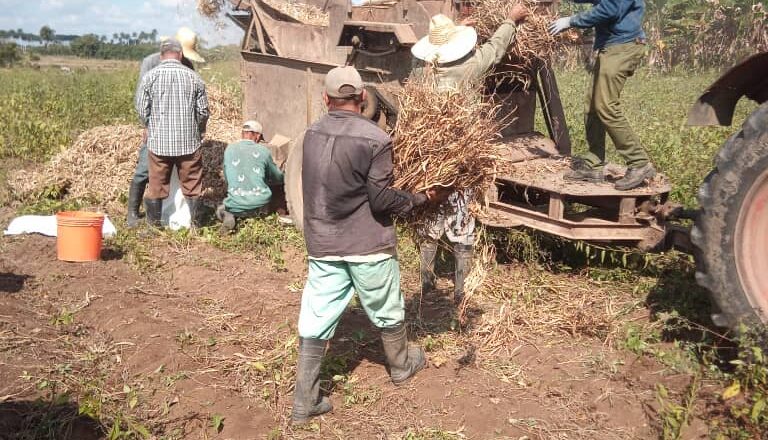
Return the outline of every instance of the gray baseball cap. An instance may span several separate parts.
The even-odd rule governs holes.
[[[345,99],[360,95],[364,89],[364,85],[361,77],[357,70],[350,65],[345,67],[336,67],[329,71],[325,78],[325,90],[328,96],[332,98],[340,98]]]
[[[181,53],[182,49],[181,43],[177,39],[173,38],[169,38],[164,40],[160,43],[160,53],[170,52],[174,52]]]

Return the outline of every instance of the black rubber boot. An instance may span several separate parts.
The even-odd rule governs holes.
[[[460,304],[464,296],[464,286],[466,278],[471,270],[473,257],[473,245],[454,244],[455,269],[454,292],[454,300],[456,304]]]
[[[421,347],[408,347],[407,334],[405,324],[401,322],[398,326],[382,329],[381,336],[386,359],[389,367],[391,380],[396,385],[404,384],[418,372],[426,367],[426,355]]]
[[[639,167],[629,167],[624,177],[616,181],[614,187],[618,190],[628,190],[636,188],[643,185],[646,179],[649,180],[656,176],[657,172],[651,163],[647,163],[646,165]]]
[[[221,229],[226,232],[231,232],[235,230],[236,226],[236,219],[232,213],[226,211],[225,206],[222,204],[217,207],[216,211],[216,215],[217,219],[221,221],[222,225]]]
[[[130,185],[129,190],[127,208],[128,208],[127,219],[127,227],[132,228],[137,227],[140,219],[140,209],[147,184],[143,182],[133,179]]]
[[[157,227],[161,227],[161,223],[162,205],[163,199],[145,199],[144,201],[146,213],[146,221],[149,226]]]
[[[437,249],[437,243],[433,241],[428,241],[420,244],[420,262],[421,284],[422,294],[432,291],[435,287],[435,279],[434,266]]]
[[[319,378],[321,365],[325,351],[326,345],[326,340],[308,338],[300,338],[299,345],[298,363],[292,413],[292,425],[307,423],[311,417],[317,416],[332,411],[332,406],[328,398],[320,396],[320,382]]]
[[[196,228],[200,226],[199,216],[200,204],[201,203],[199,197],[185,197],[186,201],[188,205],[190,213],[191,226]]]

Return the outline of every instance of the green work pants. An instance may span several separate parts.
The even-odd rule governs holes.
[[[632,76],[640,64],[645,52],[645,45],[633,42],[605,47],[599,51],[592,76],[592,87],[588,90],[585,114],[585,128],[589,152],[580,156],[590,168],[599,168],[605,164],[606,133],[610,136],[618,152],[629,167],[641,167],[648,163],[649,159],[638,137],[632,129],[621,108],[620,99],[621,92],[628,77]]]
[[[310,259],[307,282],[303,292],[298,327],[299,335],[304,338],[310,338],[326,340],[332,338],[342,314],[355,293],[357,293],[361,304],[375,327],[384,328],[395,326],[404,321],[404,301],[400,288],[400,278],[399,263],[395,256],[381,261],[362,263],[354,263],[342,261],[327,261]]]

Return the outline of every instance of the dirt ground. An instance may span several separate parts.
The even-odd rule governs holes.
[[[378,337],[361,308],[351,306],[331,344],[323,374],[335,410],[304,429],[293,430],[287,423],[297,346],[295,330],[304,275],[303,255],[288,256],[285,270],[275,271],[269,263],[247,255],[224,252],[199,241],[160,241],[150,250],[158,268],[142,273],[118,250],[108,247],[99,262],[77,264],[57,261],[55,239],[32,236],[0,240],[0,438],[45,438],[41,432],[59,432],[53,438],[107,438],[94,420],[119,421],[122,430],[144,430],[154,438],[274,439],[278,438],[445,439],[644,439],[659,438],[657,384],[683,391],[690,379],[649,358],[607,346],[601,339],[531,335],[507,341],[492,353],[476,357],[474,341],[454,330],[450,280],[441,280],[438,291],[416,302],[415,272],[403,271],[412,337],[429,348],[430,366],[405,386],[395,387],[389,382]],[[695,420],[685,438],[706,438],[706,426]]]

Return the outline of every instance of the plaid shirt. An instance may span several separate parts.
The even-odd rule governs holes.
[[[147,147],[154,154],[160,156],[181,156],[194,153],[200,146],[202,135],[205,131],[209,113],[207,96],[204,82],[198,74],[175,60],[166,60],[145,75],[139,87],[136,99],[136,109],[141,121],[148,129]]]

